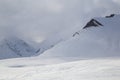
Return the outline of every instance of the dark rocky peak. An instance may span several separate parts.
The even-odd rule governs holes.
[[[92,27],[96,27],[103,26],[103,24],[102,24],[95,19],[91,19],[83,28],[84,29]],[[80,33],[78,32],[76,32],[71,36],[75,37],[76,35],[80,35]]]
[[[111,14],[111,15],[105,17],[107,18],[111,18],[115,16],[115,14]]]
[[[85,29],[91,27],[96,27],[103,26],[103,24],[102,24],[96,20],[95,19],[91,19],[85,26],[85,27],[82,28]]]

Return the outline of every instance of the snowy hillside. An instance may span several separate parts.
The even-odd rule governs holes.
[[[105,57],[116,56],[120,56],[120,34],[120,26],[119,28],[120,22],[119,24],[120,19],[120,15],[113,15],[112,13],[112,15],[104,17],[98,18],[94,18],[85,23],[84,25],[82,24],[83,29],[79,30],[76,32],[74,32],[77,29],[68,30],[68,31],[61,33],[56,34],[46,39],[38,45],[41,45],[38,47],[40,48],[36,50],[24,41],[17,38],[7,38],[0,42],[0,59],[10,58],[21,57],[25,57],[39,55],[42,57],[50,56],[51,57],[72,57],[80,57],[84,58],[93,57]],[[70,36],[71,34],[71,38]],[[73,33],[72,31],[73,30]]]
[[[120,59],[116,59],[111,58],[107,59],[99,59],[83,60],[72,62],[59,64],[49,65],[44,65],[39,63],[36,65],[20,65],[27,61],[22,62],[17,65],[19,60],[14,60],[16,59],[9,61],[11,60],[6,60],[0,61],[0,63],[3,63],[0,66],[0,80],[119,80],[120,78],[120,64],[117,63],[120,63]],[[5,63],[9,62],[9,65]],[[12,63],[10,62],[14,62],[14,64],[11,64]],[[32,60],[28,61],[31,62],[32,62]],[[9,66],[10,64],[13,66]]]
[[[84,28],[74,33],[70,39],[66,41],[64,41],[61,43],[57,45],[53,48],[52,49],[47,51],[43,54],[40,56],[52,56],[50,57],[57,56],[67,56],[65,57],[75,56],[73,57],[77,56],[86,58],[91,57],[105,57],[116,56],[120,56],[120,34],[119,36],[120,32],[120,15],[116,15],[112,16],[108,16],[99,18],[94,18],[89,21],[83,27]]]
[[[54,36],[49,37],[39,44],[40,46],[38,47],[40,47],[39,51],[37,55],[39,55],[43,53],[43,52],[48,50],[52,48],[59,43],[62,42],[63,38],[58,34],[56,35],[52,35]]]
[[[16,37],[8,37],[6,38],[0,42],[1,43],[0,46],[0,59],[12,58],[23,57],[28,57],[36,54],[36,50],[31,46],[24,41]]]

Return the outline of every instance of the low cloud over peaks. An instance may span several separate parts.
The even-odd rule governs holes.
[[[113,13],[119,13],[120,11],[120,1],[118,0],[68,0],[70,1],[66,0],[0,0],[0,36],[4,36],[8,34],[11,35],[9,34],[13,35],[14,34],[22,37],[26,39],[37,41],[41,41],[45,39],[47,37],[53,34],[55,34],[68,29],[75,27],[76,24],[80,24],[83,23],[84,19],[87,19],[98,16],[102,16]]]

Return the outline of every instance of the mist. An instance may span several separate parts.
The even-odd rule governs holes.
[[[87,19],[89,19],[93,17],[104,16],[113,13],[119,14],[120,12],[120,1],[118,0],[77,0],[36,0],[0,0],[0,38],[2,38],[8,36],[17,36],[23,39],[30,41],[40,42],[52,35],[57,34],[65,30],[68,30],[75,27],[77,24],[78,26],[79,27],[83,27],[78,25],[80,25],[82,23]]]

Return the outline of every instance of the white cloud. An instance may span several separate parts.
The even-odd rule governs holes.
[[[115,2],[120,4],[120,0],[112,0]]]
[[[120,2],[119,0],[68,0],[70,1],[66,0],[0,0],[0,35],[10,34],[10,33],[18,35],[27,39],[40,39],[42,40],[48,36],[53,35],[51,34],[56,34],[60,31],[67,29],[69,29],[77,24],[79,24],[83,22],[84,20],[85,19],[97,16],[106,15],[112,13],[119,13],[119,9],[120,7],[118,3],[119,2]]]

